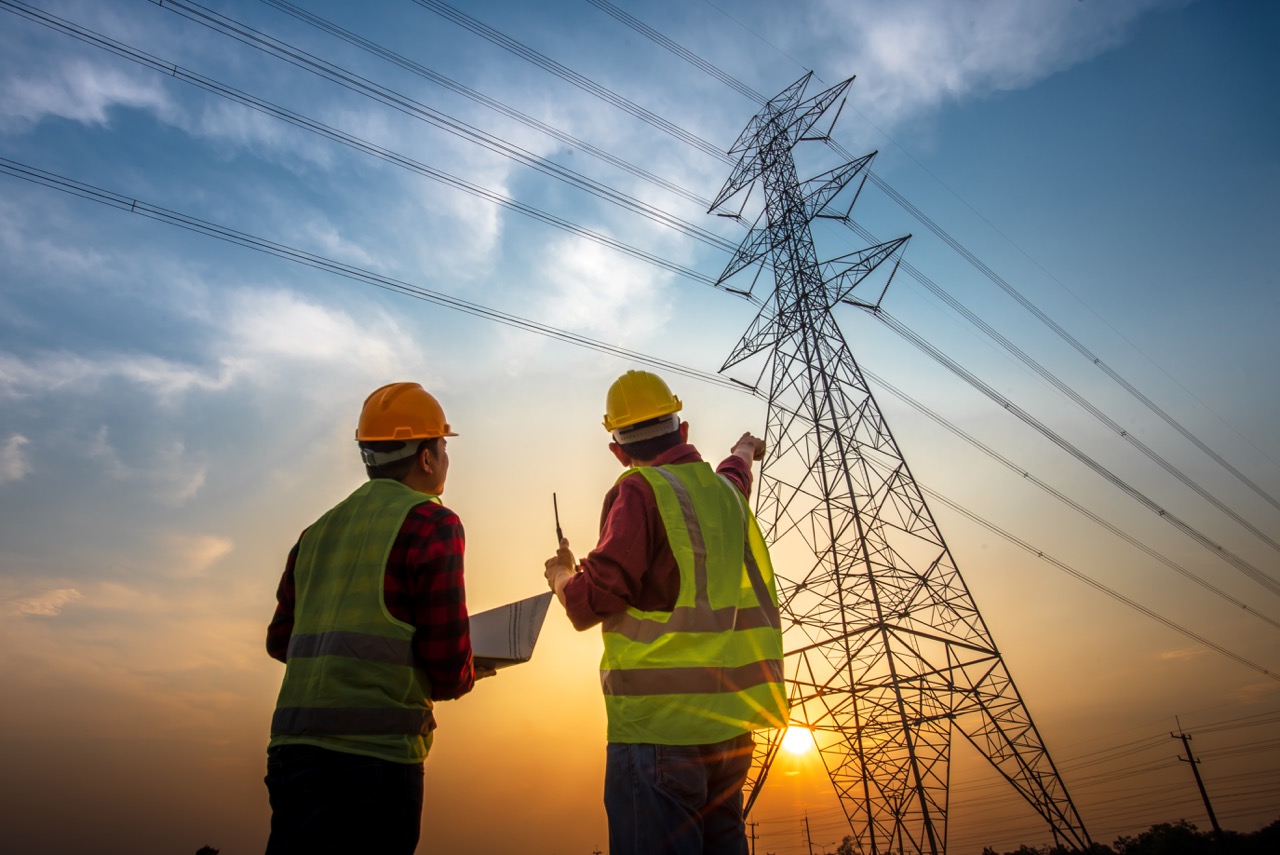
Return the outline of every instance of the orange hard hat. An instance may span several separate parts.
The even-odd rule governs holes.
[[[369,395],[364,404],[355,434],[356,441],[411,440],[455,436],[437,399],[416,383],[400,382],[384,385]]]
[[[662,379],[652,372],[631,370],[617,379],[608,390],[603,424],[606,430],[612,431],[655,418],[677,412],[682,409],[682,404]]]

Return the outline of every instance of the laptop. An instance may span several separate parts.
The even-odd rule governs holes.
[[[553,594],[550,591],[470,616],[470,630],[474,662],[477,668],[498,669],[529,661],[532,655]]]

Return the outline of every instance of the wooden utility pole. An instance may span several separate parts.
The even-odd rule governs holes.
[[[1198,765],[1201,761],[1193,756],[1190,747],[1190,735],[1182,731],[1179,721],[1179,733],[1171,733],[1170,737],[1182,740],[1187,756],[1177,758],[1181,761],[1188,762],[1191,766],[1195,780],[1205,805],[1213,830],[1214,837],[1220,839],[1222,832],[1211,805],[1210,800],[1198,769]]]
[[[813,855],[813,846],[811,838],[808,816],[806,811],[804,818],[804,822],[806,831],[806,838],[808,850],[808,855]]]
[[[757,836],[756,833],[756,826],[758,826],[758,821],[752,821],[747,823],[751,828],[751,855],[756,855],[756,851],[755,844]]]

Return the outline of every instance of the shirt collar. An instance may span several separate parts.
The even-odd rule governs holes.
[[[702,458],[693,444],[681,443],[661,453],[650,465],[657,466],[702,462]]]

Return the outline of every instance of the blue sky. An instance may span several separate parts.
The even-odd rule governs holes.
[[[598,423],[608,382],[635,364],[444,309],[0,174],[0,672],[14,699],[0,714],[0,736],[14,772],[4,777],[4,820],[26,847],[51,839],[77,849],[89,833],[120,844],[254,850],[266,835],[261,749],[280,670],[260,649],[280,564],[298,532],[361,478],[350,438],[362,396],[389,380],[416,379],[438,394],[458,431],[447,498],[468,525],[470,599],[477,610],[541,590],[552,490],[575,545],[592,541],[600,497],[617,471]],[[854,154],[879,149],[874,171],[1092,351],[1274,496],[1279,494],[1275,230],[1280,184],[1276,8],[1251,2],[1055,2],[661,3],[627,6],[628,12],[762,94],[774,95],[810,68],[826,86],[856,73],[835,137]],[[278,121],[34,23],[6,8],[0,35],[0,157],[426,288],[712,373],[755,315],[747,302]],[[1052,752],[1067,759],[1168,732],[1280,709],[1276,682],[1098,593],[943,506],[933,512]],[[727,255],[141,0],[127,3],[41,2],[38,8],[203,76],[701,274],[716,277]],[[448,709],[428,771],[427,829],[437,816],[480,816],[486,797],[568,829],[536,851],[584,851],[604,840],[597,795],[604,729],[594,674],[599,636],[574,634],[552,614],[539,658]],[[891,426],[919,481],[1150,609],[1274,673],[1280,669],[1275,631],[1153,562],[877,389]],[[407,0],[367,4],[305,3],[306,9],[708,200],[730,168]],[[847,308],[839,318],[859,363],[1139,539],[1270,617],[1280,614],[1272,595],[1142,509],[904,343],[876,319]],[[466,13],[724,150],[757,106],[583,0],[541,4],[465,3]],[[913,232],[906,260],[1264,532],[1277,532],[1279,513],[1144,410],[875,187],[867,186],[854,214],[881,239]],[[1167,508],[1274,577],[1276,553],[1091,421],[902,273],[885,298],[887,311]],[[731,241],[744,232],[690,201],[330,37],[266,4],[241,0],[209,8]],[[1163,791],[1117,812],[1104,785],[1063,772],[1097,840],[1185,816],[1205,824],[1177,762],[1142,784]],[[763,406],[750,397],[685,378],[673,380],[705,456],[717,458],[744,429],[763,430]],[[1246,831],[1276,818],[1247,791],[1276,784],[1275,747],[1203,766],[1212,787],[1241,789],[1218,814]],[[992,841],[956,792],[953,847],[1035,843],[1042,831],[1014,816]],[[761,807],[779,852],[795,851],[792,793]],[[551,767],[581,808],[573,813],[510,769]],[[1208,752],[1275,740],[1275,724],[1197,741]],[[824,257],[857,249],[852,232],[818,229]],[[51,824],[68,799],[85,806],[84,824]],[[550,691],[562,702],[552,718],[524,699]],[[800,167],[811,173],[836,162],[815,145]],[[820,818],[835,815],[820,795],[794,796]],[[982,772],[958,754],[956,785]],[[448,851],[489,851],[462,834]],[[492,777],[473,781],[476,744]]]

